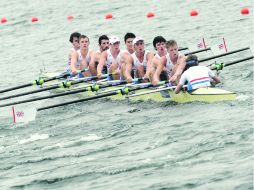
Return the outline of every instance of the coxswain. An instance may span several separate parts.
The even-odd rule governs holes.
[[[175,90],[176,95],[178,93],[179,93],[183,86],[184,85],[187,83],[187,90],[189,91],[193,91],[199,88],[211,87],[211,82],[213,82],[215,84],[220,83],[220,79],[211,71],[211,69],[205,66],[199,66],[198,61],[198,59],[196,55],[189,55],[186,60],[186,65],[184,70],[185,70],[181,76],[180,80]]]

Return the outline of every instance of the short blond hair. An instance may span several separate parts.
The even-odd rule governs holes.
[[[168,49],[173,46],[178,44],[177,43],[175,40],[170,40],[166,42],[166,48]]]

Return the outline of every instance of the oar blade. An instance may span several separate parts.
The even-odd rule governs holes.
[[[12,114],[13,122],[16,123],[27,123],[31,121],[34,121],[36,116],[37,111],[36,108],[32,107],[16,106],[12,106],[11,110]]]

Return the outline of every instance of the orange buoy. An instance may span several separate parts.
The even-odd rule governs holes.
[[[146,16],[148,17],[146,18],[150,18],[155,16],[156,15],[152,12],[148,12]]]
[[[249,13],[249,9],[247,8],[242,8],[241,10],[241,14],[244,15],[250,14]]]
[[[37,22],[38,20],[38,18],[36,17],[32,17],[31,20],[33,22]]]
[[[70,15],[68,17],[67,15],[67,20],[71,21],[72,20],[74,19],[74,16]]]
[[[7,22],[7,20],[4,16],[2,19],[1,17],[1,23],[3,23]]]
[[[191,10],[190,15],[191,16],[197,16],[198,15],[198,11],[196,10]]]
[[[105,19],[112,19],[113,17],[112,13],[109,13],[105,15]]]

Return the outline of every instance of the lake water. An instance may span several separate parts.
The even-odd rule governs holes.
[[[0,109],[0,189],[28,190],[33,189],[104,189],[195,189],[199,190],[218,189],[253,190],[253,60],[239,63],[223,69],[220,74],[223,83],[218,85],[224,89],[236,92],[238,97],[236,101],[214,103],[162,104],[150,102],[132,103],[103,100],[86,102],[38,112],[36,120],[28,123],[15,125],[5,109]],[[144,38],[147,48],[153,52],[152,41],[155,36],[161,35],[168,39],[176,39],[180,47],[188,47],[204,36],[208,47],[225,37],[229,51],[249,46],[251,50],[220,58],[218,61],[228,62],[244,57],[250,56],[253,51],[253,38],[254,30],[253,8],[254,2],[250,0],[213,1],[203,0],[190,1],[154,0],[125,1],[113,0],[96,1],[84,0],[77,1],[49,0],[26,1],[22,0],[0,0],[0,17],[6,17],[8,21],[0,25],[0,73],[0,89],[30,82],[38,78],[40,70],[55,71],[63,70],[66,64],[68,52],[71,46],[68,40],[71,33],[77,31],[90,37],[91,47],[97,49],[97,37],[103,34],[120,36],[123,48],[123,37],[126,32],[132,32]],[[75,95],[26,104],[35,107],[39,107],[72,100]],[[239,11],[244,7],[250,8],[250,14],[242,15]],[[200,14],[196,17],[190,17],[189,12],[195,8]],[[113,19],[107,20],[103,17],[108,13],[113,13]],[[147,19],[146,14],[151,11],[155,13],[155,17]],[[211,57],[211,52],[199,54],[200,57]],[[38,17],[39,22],[31,23],[31,17]],[[70,14],[75,17],[71,22],[65,18]],[[9,94],[26,91],[22,89],[5,94]],[[41,96],[49,93],[42,93],[35,96]],[[36,89],[31,87],[26,90]]]

